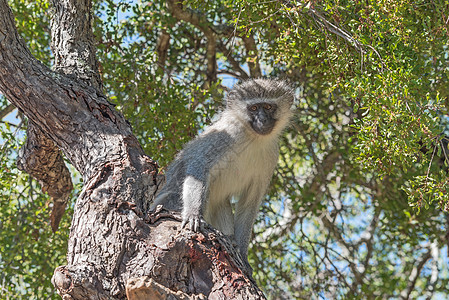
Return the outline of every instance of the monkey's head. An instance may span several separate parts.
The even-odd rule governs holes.
[[[251,127],[256,134],[261,135],[268,135],[274,133],[278,133],[287,125],[292,114],[290,109],[294,98],[294,89],[284,81],[269,79],[251,79],[236,85],[228,94],[226,100],[226,110],[230,111],[234,114],[247,125]]]

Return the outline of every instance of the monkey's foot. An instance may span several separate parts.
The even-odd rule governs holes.
[[[199,216],[186,216],[188,217],[183,216],[183,220],[181,226],[182,228],[186,228],[185,227],[195,232],[199,232],[200,230],[203,226],[204,220]]]

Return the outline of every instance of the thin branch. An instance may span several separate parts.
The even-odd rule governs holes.
[[[19,130],[22,128],[24,121],[23,119],[20,119],[20,121],[18,125],[16,127],[12,135],[12,136],[16,136]],[[3,151],[6,147],[6,146],[10,141],[9,139],[5,141],[3,145],[0,146],[0,153],[4,152]]]
[[[4,109],[0,111],[0,120],[1,120],[10,113],[16,108],[13,104],[9,104],[9,105],[4,108]]]
[[[363,261],[364,270],[362,274],[364,276],[366,273],[368,268],[369,262],[372,256],[373,252],[373,244],[374,234],[378,224],[381,211],[380,209],[375,209],[374,215],[369,226],[366,231],[366,234],[362,239],[366,246],[367,250],[366,256],[364,262]]]
[[[325,28],[329,31],[342,38],[352,45],[354,48],[360,52],[365,53],[365,50],[363,49],[363,45],[358,41],[354,39],[351,35],[344,30],[345,29],[340,28],[328,21],[315,10],[311,8],[309,8],[309,13],[320,26]]]
[[[431,243],[430,247],[432,259],[431,266],[431,275],[429,280],[429,284],[427,290],[426,300],[430,300],[432,297],[434,293],[436,284],[438,280],[439,269],[438,265],[439,251],[438,243],[439,242],[435,241]]]
[[[421,258],[417,265],[415,265],[410,273],[407,288],[402,291],[401,291],[400,295],[401,299],[410,299],[410,295],[411,293],[414,289],[418,278],[424,266],[427,262],[432,256],[432,251],[429,249]]]
[[[387,68],[383,60],[383,59],[375,48],[369,45],[365,45],[361,43],[355,39],[347,32],[343,29],[326,20],[326,19],[313,8],[309,8],[308,12],[320,26],[325,28],[329,31],[342,38],[354,47],[357,51],[361,53],[362,57],[366,52],[363,46],[366,46],[373,50],[380,60],[382,67]]]
[[[446,152],[446,147],[443,141],[444,139],[447,140],[447,137],[444,137],[441,141],[440,139],[440,143],[439,141],[441,147],[443,151],[444,157],[447,164],[449,165],[449,160],[448,156]]]
[[[157,64],[161,70],[165,70],[165,66],[167,58],[168,53],[168,49],[170,45],[170,35],[164,28],[159,36],[157,44],[156,49],[158,55],[158,59]]]
[[[253,36],[244,36],[242,37],[246,50],[246,54],[248,57],[248,66],[250,71],[251,77],[256,78],[261,77],[262,75],[258,54],[257,46],[256,44]]]
[[[429,163],[426,175],[426,179],[425,184],[427,185],[428,180],[431,166],[432,162],[433,162],[434,156],[436,152],[438,145],[437,143],[434,147],[434,150],[432,154],[431,159]]]
[[[240,78],[242,77],[238,74],[227,70],[220,70],[216,73],[219,74],[224,74],[232,76],[236,78]]]
[[[242,5],[239,10],[239,12],[235,22],[234,28],[232,34],[229,38],[231,40],[232,40],[231,46],[235,45],[234,44],[234,37],[235,37],[237,33],[237,29],[240,18],[241,13],[243,9]]]
[[[278,14],[282,11],[282,8],[279,8],[278,10],[262,19],[255,21],[251,22],[251,25],[263,22],[273,17]]]
[[[167,1],[169,10],[174,17],[179,20],[185,21],[191,24],[196,27],[203,32],[206,37],[207,41],[206,48],[207,70],[207,78],[206,85],[210,85],[211,83],[216,81],[217,77],[216,48],[216,34],[211,28],[208,21],[202,16],[190,10],[184,10],[181,4],[174,0]]]
[[[240,63],[237,61],[235,59],[231,54],[231,51],[227,49],[225,45],[223,43],[219,42],[218,47],[219,49],[226,57],[231,66],[234,70],[234,71],[238,72],[239,76],[238,77],[243,79],[247,79],[250,77],[249,76],[241,67]]]
[[[347,251],[350,257],[354,257],[354,251],[353,246],[345,241],[343,236],[341,232],[334,223],[331,222],[330,217],[325,211],[320,219],[325,228],[326,227],[336,240],[339,245],[343,247],[343,249]],[[354,276],[355,280],[353,284],[354,289],[356,284],[363,284],[364,280],[363,275],[358,271],[355,263],[351,261],[349,264],[349,268],[350,268]]]
[[[366,53],[365,47],[370,48],[376,55],[379,59],[383,68],[388,69],[382,57],[376,49],[370,45],[365,45],[360,42],[351,36],[351,34],[329,21],[324,17],[316,10],[310,6],[310,2],[299,5],[295,11],[298,13],[302,11],[313,18],[320,28],[323,28],[332,33],[338,36],[346,41],[356,49],[361,55],[362,61],[362,65],[363,63],[363,58]],[[294,7],[295,5],[289,1],[287,1],[290,6]],[[294,25],[295,23],[290,18],[290,19]],[[363,69],[363,65],[361,66]]]

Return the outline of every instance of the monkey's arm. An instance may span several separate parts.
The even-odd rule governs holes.
[[[206,187],[207,185],[206,178],[197,177],[187,174],[187,175],[183,184],[182,191],[183,210],[182,211],[182,227],[188,225],[190,229],[196,232],[199,230],[202,215],[205,204],[206,198]]]
[[[232,139],[226,131],[220,130],[213,130],[196,139],[188,148],[185,155],[185,178],[182,187],[182,204],[183,202],[182,217],[183,218],[182,227],[188,225],[192,231],[198,231],[209,194],[209,190],[210,178],[213,176],[212,171],[215,165],[222,160],[224,154],[229,151],[232,144]]]

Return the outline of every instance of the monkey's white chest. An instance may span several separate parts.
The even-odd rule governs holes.
[[[251,144],[252,146],[240,147],[234,152],[227,155],[218,163],[214,166],[211,172],[209,201],[215,203],[225,201],[229,201],[231,196],[239,197],[250,189],[258,188],[259,189],[265,189],[271,175],[277,159],[277,153],[265,145],[256,143]]]

